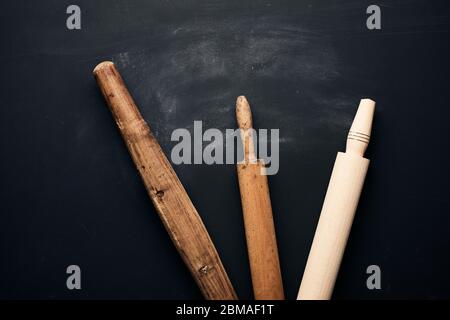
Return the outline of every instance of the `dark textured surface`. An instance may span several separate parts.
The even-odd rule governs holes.
[[[167,154],[173,148],[169,136],[174,128],[192,128],[194,120],[203,120],[205,128],[235,128],[234,104],[237,96],[245,93],[252,106],[256,128],[280,128],[280,172],[269,179],[286,296],[295,299],[336,153],[345,148],[345,138],[360,98],[371,97],[377,101],[373,138],[367,154],[372,161],[333,298],[450,298],[449,171],[449,151],[450,7],[447,1],[382,1],[382,31],[368,31],[365,26],[367,1],[354,1],[76,1],[82,11],[82,31],[70,31],[65,28],[66,8],[72,1],[15,1],[1,4],[1,44],[0,185],[0,298],[99,298],[178,299],[202,297],[178,255],[153,208],[91,73],[97,62],[110,58],[115,62],[143,114]],[[240,298],[252,298],[251,286],[236,173],[233,166],[182,165],[175,168],[209,230]],[[382,291],[367,291],[365,270],[370,263],[382,267]],[[82,268],[82,291],[67,291],[65,268],[72,263]]]

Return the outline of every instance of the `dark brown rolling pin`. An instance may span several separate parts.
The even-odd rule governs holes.
[[[250,107],[245,97],[241,96],[237,98],[236,107],[236,115],[241,134],[241,137],[244,148],[244,162],[237,165],[238,176],[244,220],[245,231],[251,272],[254,295],[256,300],[280,300],[284,299],[283,287],[278,254],[267,176],[260,173],[266,169],[262,160],[257,160],[255,155],[252,125],[252,117]]]
[[[106,61],[96,66],[93,72],[95,77],[108,104],[113,116],[152,201],[162,221],[174,244],[198,285],[205,299],[222,300],[232,300],[237,299],[235,292],[208,233],[199,215],[172,167],[138,109],[113,63]]]

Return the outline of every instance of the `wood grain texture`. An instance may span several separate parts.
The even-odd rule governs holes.
[[[339,152],[335,163],[317,227],[305,269],[298,295],[298,299],[305,300],[327,300],[331,298],[334,287],[356,210],[368,167],[370,161],[356,155]]]
[[[148,127],[127,89],[120,75],[112,62],[103,62],[94,69],[94,74],[112,113],[118,127],[144,183],[148,193],[163,223],[179,253],[198,285],[205,299],[222,300],[229,300],[238,299],[209,235],[199,215],[160,146]]]
[[[241,130],[241,137],[244,148],[244,162],[237,165],[237,169],[244,221],[246,239],[250,265],[254,295],[256,300],[280,300],[284,299],[284,293],[275,232],[267,176],[261,173],[265,171],[264,161],[256,159],[253,136],[252,123],[252,119],[250,107],[245,97],[241,96],[237,98],[236,109],[236,113],[237,121]]]
[[[338,273],[362,190],[369,164],[369,160],[363,157],[365,151],[369,142],[375,106],[375,102],[369,99],[362,99],[347,138],[346,153],[339,152],[336,159],[314,237],[298,294],[298,300],[327,300],[331,298]]]

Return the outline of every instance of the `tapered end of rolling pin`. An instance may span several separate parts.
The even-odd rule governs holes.
[[[375,102],[370,99],[362,99],[348,135],[347,140],[346,153],[352,153],[356,154],[360,156],[364,156],[364,152],[366,151],[370,138],[375,107]]]
[[[237,121],[240,131],[242,141],[244,148],[244,162],[255,162],[256,158],[254,146],[253,133],[252,115],[251,111],[250,106],[245,96],[239,96],[236,101],[236,115]]]
[[[110,68],[108,67],[114,66],[114,63],[110,61],[105,61],[100,63],[94,68],[93,73],[95,75],[101,70],[105,68]]]
[[[236,101],[236,115],[238,124],[240,129],[248,129],[252,128],[252,116],[250,107],[248,102],[245,96],[239,96]]]

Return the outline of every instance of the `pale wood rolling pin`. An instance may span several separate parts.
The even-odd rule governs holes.
[[[369,99],[362,99],[347,138],[346,153],[339,152],[336,159],[312,245],[297,298],[303,300],[327,300],[331,298],[337,276],[348,238],[355,213],[363,186],[369,163],[369,160],[363,157],[365,151],[369,142],[375,106],[375,102]]]
[[[140,113],[113,63],[107,61],[99,64],[94,70],[95,77],[107,102],[118,127],[144,183],[148,193],[159,215],[174,244],[198,285],[205,299],[236,299],[237,297],[216,250],[200,217],[173,169]]]
[[[237,121],[240,129],[242,142],[244,147],[244,162],[237,165],[237,170],[243,211],[245,232],[251,272],[254,295],[256,300],[279,300],[284,299],[283,287],[278,254],[267,176],[261,173],[266,169],[262,160],[257,160],[254,149],[254,142],[252,132],[252,117],[250,107],[245,97],[241,96],[237,98],[236,107],[236,111]]]

